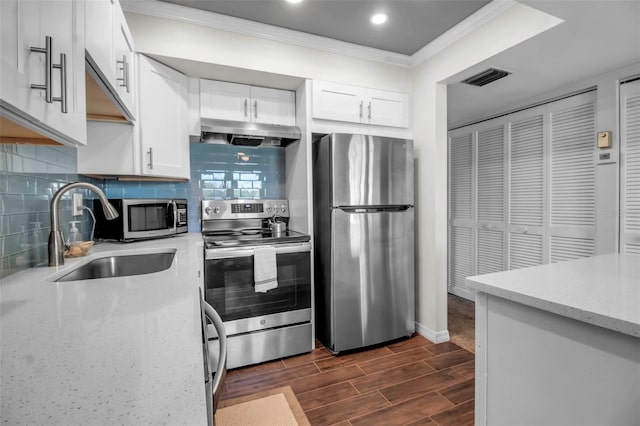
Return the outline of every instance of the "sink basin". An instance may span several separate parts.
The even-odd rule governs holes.
[[[117,255],[98,258],[81,265],[67,274],[55,280],[55,282],[62,282],[93,279],[131,276],[154,273],[168,269],[171,265],[175,256],[175,250],[166,252],[123,255]]]

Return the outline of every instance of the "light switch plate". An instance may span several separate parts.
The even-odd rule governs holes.
[[[597,137],[597,147],[601,149],[611,148],[612,144],[611,131],[606,131],[602,132],[598,132]]]
[[[83,199],[83,198],[82,194],[77,193],[73,193],[73,211],[72,215],[74,216],[78,216],[82,215]]]

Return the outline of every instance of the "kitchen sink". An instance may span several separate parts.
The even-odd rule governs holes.
[[[168,269],[171,265],[175,256],[176,249],[163,252],[123,255],[116,255],[97,258],[79,266],[67,274],[54,280],[56,282],[62,282],[93,279],[119,277],[140,275],[158,272]]]

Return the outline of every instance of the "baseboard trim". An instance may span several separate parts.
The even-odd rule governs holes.
[[[417,322],[415,324],[416,328],[416,332],[427,339],[436,344],[446,342],[450,340],[450,336],[448,330],[435,331]]]
[[[468,300],[474,302],[475,302],[475,294],[476,294],[474,290],[455,285],[450,285],[448,290],[449,292],[450,293]]]

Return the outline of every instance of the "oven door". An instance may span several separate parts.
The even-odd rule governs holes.
[[[253,247],[209,249],[205,250],[205,299],[222,317],[228,335],[232,335],[311,321],[311,275],[310,242],[275,245],[278,287],[265,293],[256,292],[254,286],[254,272]]]

